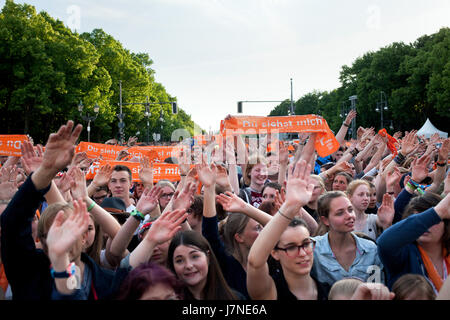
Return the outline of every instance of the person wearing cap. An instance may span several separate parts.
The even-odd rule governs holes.
[[[115,197],[106,197],[101,204],[101,207],[107,211],[118,221],[120,225],[123,225],[130,214],[126,210],[126,206],[124,202],[121,198]]]

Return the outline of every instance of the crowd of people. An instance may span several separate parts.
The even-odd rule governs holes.
[[[2,157],[0,172],[0,215],[1,222],[0,299],[27,300],[399,300],[421,300],[450,299],[450,176],[449,171],[450,139],[434,135],[428,138],[417,135],[417,131],[395,133],[396,145],[392,149],[387,136],[370,128],[358,127],[356,139],[345,140],[350,123],[357,115],[351,110],[335,137],[341,147],[328,157],[319,157],[314,149],[316,133],[301,133],[298,141],[266,141],[280,147],[269,151],[265,148],[253,149],[240,134],[218,148],[197,147],[197,161],[183,153],[173,161],[179,167],[180,181],[154,180],[152,164],[146,158],[140,159],[139,181],[133,181],[131,170],[125,165],[103,165],[92,179],[86,179],[85,173],[94,162],[83,153],[74,153],[83,126],[69,121],[49,137],[45,147],[26,141],[21,144],[21,156]],[[245,150],[243,163],[237,162],[238,150]],[[106,144],[118,144],[110,139]]]

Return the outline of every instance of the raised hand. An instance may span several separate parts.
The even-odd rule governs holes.
[[[429,173],[428,166],[430,160],[430,156],[428,155],[423,155],[422,157],[414,160],[411,165],[412,176],[411,177],[415,182],[419,183],[427,177]]]
[[[192,182],[187,182],[189,183],[186,183],[181,191],[177,190],[174,195],[173,198],[172,209],[185,209],[187,210],[191,205],[194,199],[194,197],[196,190],[196,184]]]
[[[128,149],[124,149],[120,151],[116,157],[115,161],[125,161],[128,156],[130,155],[128,151],[126,150]]]
[[[419,146],[419,142],[416,134],[417,132],[418,131],[414,130],[405,135],[405,136],[402,141],[401,150],[399,151],[402,155],[406,156],[410,154],[412,152]]]
[[[16,166],[11,167],[1,167],[0,170],[0,200],[8,200],[12,198],[17,191],[18,187],[17,184],[16,179],[18,172]]]
[[[377,213],[379,225],[384,229],[387,229],[390,225],[391,227],[392,223],[394,216],[395,211],[394,206],[394,200],[392,196],[386,193],[383,196],[382,204],[381,205],[378,209]]]
[[[97,187],[106,186],[109,182],[113,169],[110,164],[106,164],[100,168],[94,177],[92,184]]]
[[[73,171],[74,170],[72,169],[77,167],[73,167],[67,172],[63,173],[61,177],[59,179],[55,179],[55,183],[58,188],[63,195],[68,191],[75,186],[75,182],[72,176],[71,175]]]
[[[216,180],[215,168],[214,164],[209,165],[205,163],[201,163],[203,164],[197,164],[196,166],[198,177],[201,183],[205,186],[210,186],[214,184]]]
[[[83,235],[87,231],[89,222],[89,216],[84,201],[80,199],[81,200],[74,200],[73,204],[74,209],[65,220],[65,216],[68,214],[63,211],[59,211],[54,220],[54,221],[49,230],[46,239],[46,243],[48,248],[49,256],[52,262],[56,259],[61,258],[63,255],[68,254],[76,243]]]
[[[163,243],[171,239],[175,234],[177,232],[181,230],[181,223],[186,219],[188,215],[184,209],[177,209],[179,210],[169,211],[162,214],[154,221],[145,238],[144,239],[151,242],[159,244]]]
[[[42,163],[43,159],[43,149],[41,145],[38,145],[35,150],[32,144],[28,141],[24,141],[21,145],[21,149],[22,155],[21,160],[22,166],[26,173],[28,175],[37,170]]]
[[[152,186],[153,184],[153,163],[150,163],[149,159],[148,157],[144,157],[140,159],[139,177],[142,183],[146,186]]]
[[[444,140],[440,149],[439,148],[438,157],[438,162],[443,162],[447,163],[450,150],[450,138],[448,138]]]
[[[82,125],[78,124],[74,129],[74,121],[69,120],[66,125],[61,126],[57,133],[51,133],[46,144],[41,167],[46,170],[55,174],[68,166],[71,162],[74,155],[76,142],[82,130]]]
[[[402,175],[399,170],[398,167],[394,167],[392,171],[388,172],[385,178],[386,182],[386,185],[387,189],[392,189],[398,185],[401,179]]]
[[[231,190],[231,187],[227,171],[223,166],[219,165],[217,165],[215,170],[216,176],[216,181],[217,185],[227,188],[230,188]]]
[[[144,215],[149,213],[155,209],[158,204],[159,199],[164,191],[158,186],[153,186],[151,189],[148,187],[145,188],[137,204],[136,205],[136,209],[144,214]]]
[[[306,161],[302,160],[293,165],[294,164],[289,165],[285,204],[294,207],[296,212],[302,207],[308,203],[312,195],[314,185],[308,183],[311,170],[311,165],[306,163]]]
[[[72,167],[69,171],[68,174],[72,179],[74,181],[73,185],[70,190],[73,199],[87,199],[88,195],[86,184],[85,176],[81,169],[79,167],[75,166],[76,167]]]
[[[357,114],[356,110],[353,110],[352,108],[348,114],[344,122],[347,126],[349,126],[354,118],[356,118]]]
[[[279,146],[279,160],[280,164],[285,164],[286,166],[289,162],[289,153],[288,148],[286,143],[282,141],[280,141]]]
[[[242,212],[245,210],[247,203],[242,199],[238,196],[229,191],[227,191],[216,196],[216,200],[221,206],[222,204],[223,209],[228,212]]]
[[[128,147],[132,147],[132,146],[136,145],[136,144],[138,140],[138,138],[134,136],[130,136],[128,140],[127,145]]]

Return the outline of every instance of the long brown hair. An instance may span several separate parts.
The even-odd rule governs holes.
[[[332,200],[337,198],[342,197],[348,198],[346,194],[344,192],[340,191],[330,191],[326,193],[321,195],[318,199],[318,203],[317,212],[319,216],[320,217],[324,217],[328,218],[330,210],[331,210],[331,204]],[[322,221],[322,219],[320,219],[320,222],[318,227],[315,233],[315,236],[318,236],[323,235],[329,231],[329,227],[325,225]]]
[[[228,285],[225,280],[217,260],[208,241],[198,232],[191,230],[186,230],[177,233],[171,240],[168,251],[168,261],[167,261],[169,269],[176,274],[173,262],[174,254],[175,249],[180,245],[195,246],[207,255],[209,261],[207,279],[203,292],[204,300],[237,300],[237,298]],[[193,300],[194,298],[189,289],[185,289],[185,300]]]

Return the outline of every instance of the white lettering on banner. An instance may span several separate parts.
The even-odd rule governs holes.
[[[366,273],[371,274],[368,278],[366,282],[381,283],[381,268],[377,265],[370,265],[367,269]]]

